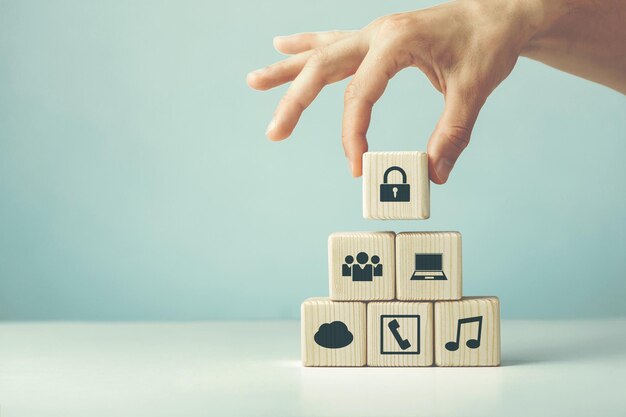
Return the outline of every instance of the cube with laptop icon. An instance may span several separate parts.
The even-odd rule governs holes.
[[[453,300],[460,299],[462,295],[462,261],[461,234],[457,232],[406,232],[397,234],[396,239],[396,298],[400,300]]]

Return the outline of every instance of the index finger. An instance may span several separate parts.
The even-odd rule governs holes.
[[[365,57],[345,91],[344,100],[344,108],[342,132],[342,143],[351,168],[352,176],[357,177],[362,175],[362,155],[368,148],[366,135],[370,122],[373,105],[381,97],[385,90],[389,80],[397,71],[394,60],[386,59],[378,51],[370,50]]]

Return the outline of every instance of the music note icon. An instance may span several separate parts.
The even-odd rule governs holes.
[[[473,317],[458,319],[457,326],[456,341],[450,341],[445,344],[445,348],[449,351],[455,351],[459,348],[461,329],[463,324],[473,323],[478,322],[478,333],[475,339],[468,338],[466,345],[468,348],[473,349],[477,348],[480,346],[482,326],[482,316]]]

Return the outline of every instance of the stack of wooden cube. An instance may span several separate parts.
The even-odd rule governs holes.
[[[329,238],[329,264],[330,298],[310,298],[301,305],[302,362],[306,366],[457,366],[496,366],[500,364],[500,305],[497,297],[462,297],[462,253],[461,234],[456,232],[348,232],[332,234]],[[384,152],[365,154],[363,158],[363,215],[369,219],[427,219],[430,215],[428,156],[423,152]]]

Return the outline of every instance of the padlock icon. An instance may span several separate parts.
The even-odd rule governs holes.
[[[390,166],[385,172],[383,178],[383,182],[380,186],[380,202],[410,202],[410,184],[407,184],[407,176],[405,171],[401,168],[397,166]],[[398,171],[402,176],[402,183],[400,184],[388,183],[388,176],[393,171]]]

